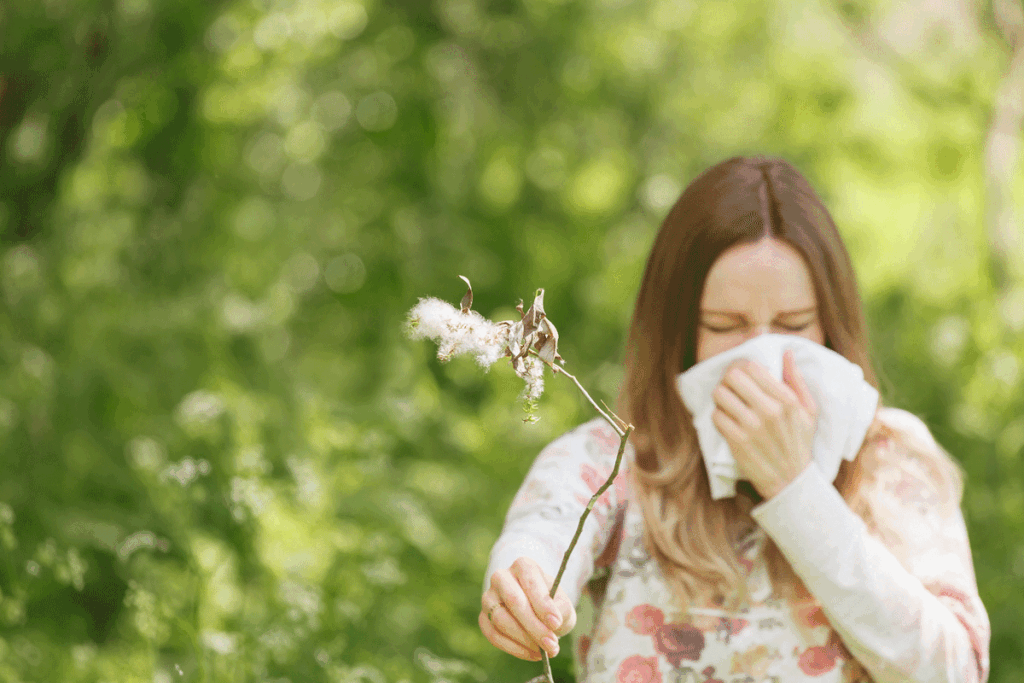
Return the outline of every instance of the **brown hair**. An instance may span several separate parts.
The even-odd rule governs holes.
[[[691,182],[669,212],[655,240],[639,290],[626,348],[625,378],[618,400],[619,413],[634,425],[632,480],[645,522],[645,541],[683,611],[689,606],[721,606],[734,609],[747,598],[746,583],[734,546],[739,532],[750,525],[749,509],[737,498],[713,500],[691,417],[676,388],[676,376],[695,364],[699,306],[707,273],[721,254],[734,245],[770,236],[794,247],[802,255],[814,283],[826,346],[862,368],[866,381],[878,388],[869,359],[866,323],[851,261],[833,220],[808,181],[790,163],[776,157],[734,157],[711,167]],[[963,474],[936,444],[909,437],[875,418],[859,454],[852,462],[843,461],[834,485],[853,510],[896,549],[901,544],[895,518],[872,503],[867,482],[886,461],[905,460],[921,463],[947,503],[959,505]],[[776,594],[798,600],[811,597],[771,539],[766,540],[765,555]]]

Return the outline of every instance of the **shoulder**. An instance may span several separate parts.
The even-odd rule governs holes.
[[[599,417],[574,427],[556,438],[546,445],[540,456],[539,460],[547,460],[552,458],[578,460],[603,465],[610,465],[618,454],[618,446],[623,442],[616,431],[603,419]],[[623,457],[625,461],[632,457],[632,446],[627,444]]]
[[[958,506],[961,499],[964,476],[962,468],[936,440],[923,420],[911,412],[897,408],[883,407],[877,413],[876,445],[879,457],[876,481],[885,488],[899,493],[900,497],[937,502],[943,507],[954,505]]]
[[[549,455],[569,454],[585,456],[589,459],[597,461],[613,460],[617,454],[621,441],[617,432],[601,417],[597,417],[587,422],[583,423],[564,433],[549,443],[544,449],[544,454]],[[631,450],[627,447],[627,453]]]
[[[908,411],[892,407],[883,407],[878,410],[877,417],[879,422],[904,440],[912,441],[918,445],[926,445],[930,447],[938,448],[938,445],[926,424],[920,417]]]

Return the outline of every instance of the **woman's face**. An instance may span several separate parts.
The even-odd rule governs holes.
[[[701,301],[697,334],[696,361],[701,362],[763,333],[793,334],[824,345],[824,333],[821,326],[812,278],[800,253],[788,244],[770,236],[756,242],[735,245],[721,254],[708,273]]]

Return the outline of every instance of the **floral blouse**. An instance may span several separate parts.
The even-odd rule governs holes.
[[[813,462],[778,495],[753,507],[750,514],[757,524],[738,540],[738,552],[747,575],[750,599],[736,611],[694,607],[677,614],[656,560],[644,549],[642,518],[636,505],[630,505],[627,474],[634,453],[628,445],[618,477],[592,510],[560,584],[580,611],[573,651],[579,683],[767,683],[944,682],[983,683],[988,679],[990,622],[978,594],[966,528],[959,510],[946,518],[929,502],[926,489],[904,477],[895,479],[884,489],[914,532],[915,546],[905,567],[849,507]],[[554,577],[586,504],[611,472],[620,439],[607,424],[597,418],[556,439],[541,452],[511,504],[503,531],[493,547],[486,577],[526,555]],[[773,595],[761,549],[770,536],[814,597],[789,605]],[[931,436],[921,420],[906,412],[885,407],[880,416],[888,423],[931,441]]]

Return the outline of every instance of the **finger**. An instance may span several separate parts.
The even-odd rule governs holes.
[[[541,645],[528,633],[524,629],[505,605],[501,604],[490,613],[489,620],[496,632],[501,634],[530,652],[539,654]]]
[[[512,615],[534,640],[545,648],[551,657],[558,653],[557,637],[551,624],[544,622],[553,617],[560,623],[561,615],[556,609],[554,602],[548,595],[549,587],[544,584],[543,573],[535,562],[526,558],[520,558],[510,568],[509,572],[517,581],[514,587],[510,587],[509,595],[503,592],[503,600]]]
[[[711,420],[728,442],[733,451],[733,456],[735,456],[735,447],[749,441],[749,437],[729,415],[719,409],[711,414]]]
[[[544,647],[550,656],[555,656],[558,651],[557,638],[551,629],[540,621],[520,583],[520,579],[512,574],[513,568],[524,565],[519,559],[508,571],[496,572],[491,584],[496,588],[504,607],[495,611],[492,619],[500,631],[511,637],[531,646],[535,644]],[[498,581],[497,586],[493,583],[496,577]]]
[[[783,382],[779,382],[765,367],[760,364],[752,362],[746,369],[747,375],[751,378],[761,391],[784,406],[795,406],[799,404],[800,400],[795,390],[785,383],[786,373],[786,355],[784,355],[783,376]],[[792,354],[788,350],[785,354]]]
[[[492,645],[512,656],[529,661],[539,661],[542,657],[539,650],[528,648],[497,630],[497,629],[482,610],[478,618],[478,623],[485,636]]]
[[[807,384],[799,370],[795,360],[795,356],[791,350],[787,350],[784,355],[783,360],[783,380],[794,392],[798,400],[803,407],[813,414],[816,414],[817,409],[813,397]]]
[[[556,596],[556,604],[559,608],[559,611],[562,619],[561,624],[555,631],[556,637],[561,637],[566,635],[574,629],[577,622],[577,616],[574,607],[565,595],[560,592]]]
[[[751,408],[763,413],[762,407],[778,404],[770,395],[763,390],[749,373],[752,371],[748,365],[734,367],[726,372],[721,383],[730,389]]]
[[[500,598],[494,589],[493,585],[495,582],[492,576],[492,586],[485,591],[481,599],[481,613],[487,617],[488,621],[492,621],[492,614],[496,611],[500,604]]]
[[[729,417],[737,425],[744,425],[755,430],[761,426],[761,419],[748,404],[741,400],[733,390],[724,384],[720,384],[713,392],[712,396],[717,407]]]
[[[482,599],[483,610],[497,631],[531,650],[539,647],[540,640],[530,635],[516,619],[506,602],[512,602],[517,592],[521,594],[516,578],[512,576],[510,570],[498,570],[492,575],[490,588],[484,595]]]
[[[564,590],[560,587],[556,592],[554,599],[555,609],[559,613],[561,622],[559,627],[554,630],[556,636],[560,638],[573,630],[577,621],[577,616],[573,605],[566,594]],[[540,568],[541,575],[543,576],[545,586],[550,586],[554,582],[553,578]]]
[[[537,563],[524,557],[516,561],[510,568],[510,572],[518,579],[519,583],[528,599],[534,612],[540,621],[553,631],[561,625],[562,616],[553,599],[549,595],[551,582]]]
[[[751,443],[749,435],[731,418],[722,411],[723,410],[718,409],[712,412],[712,421],[728,444],[733,455],[737,472],[737,478],[749,480],[754,485],[754,473],[748,470],[748,462],[747,449]]]

